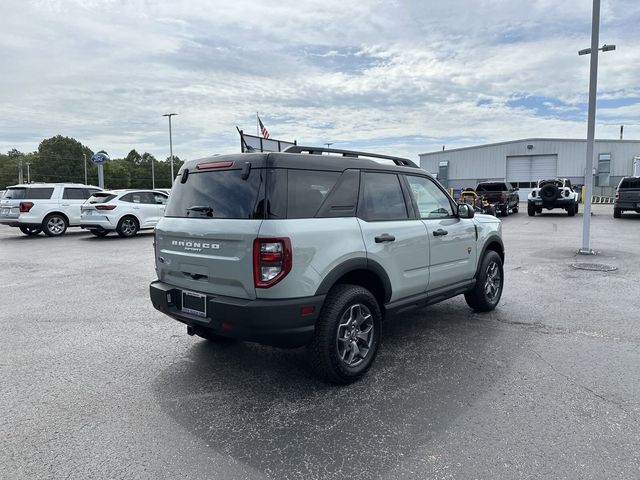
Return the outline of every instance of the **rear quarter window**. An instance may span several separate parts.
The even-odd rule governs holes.
[[[32,187],[26,188],[12,188],[8,189],[6,193],[4,198],[9,199],[51,199],[54,189],[53,187]]]

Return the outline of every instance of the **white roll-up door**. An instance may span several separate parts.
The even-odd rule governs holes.
[[[521,201],[525,200],[531,189],[539,179],[550,178],[555,178],[557,174],[557,155],[533,155],[531,156],[515,156],[507,157],[507,181],[519,187]]]

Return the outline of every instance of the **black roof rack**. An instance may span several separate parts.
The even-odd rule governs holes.
[[[386,155],[348,150],[319,147],[311,147],[294,145],[283,150],[283,152],[290,153],[302,153],[315,154],[330,153],[341,154],[343,157],[356,158],[366,157],[384,159],[393,161],[396,165],[419,168],[415,163],[408,159]]]

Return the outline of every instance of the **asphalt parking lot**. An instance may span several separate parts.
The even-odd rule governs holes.
[[[132,478],[287,479],[345,478],[356,479],[518,479],[523,478],[640,479],[640,214],[613,220],[611,206],[594,206],[592,246],[602,252],[595,258],[574,257],[581,240],[582,212],[572,219],[559,212],[530,218],[522,212],[504,219],[503,233],[506,247],[505,290],[499,308],[488,314],[473,314],[460,297],[385,323],[382,350],[366,379],[348,387],[327,386],[312,377],[302,350],[281,350],[245,343],[214,345],[187,335],[185,327],[155,311],[148,299],[148,283],[154,279],[152,234],[144,233],[130,240],[111,236],[101,239],[74,229],[62,238],[25,237],[15,229],[0,226],[0,383],[0,479],[127,479]],[[569,264],[578,261],[615,265],[619,270],[606,273],[573,270]]]

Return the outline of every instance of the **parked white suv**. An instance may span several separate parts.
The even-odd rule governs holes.
[[[574,191],[569,179],[563,178],[549,179],[539,180],[536,188],[533,189],[528,196],[528,215],[533,217],[537,213],[542,213],[543,208],[549,210],[557,208],[566,210],[569,216],[574,216],[579,210],[578,193]]]
[[[106,236],[110,231],[115,231],[122,237],[130,237],[136,235],[139,230],[154,228],[163,216],[168,197],[165,193],[151,190],[119,190],[117,191],[103,191],[95,193],[82,207],[81,222],[81,227],[88,230],[93,234],[100,237]]]
[[[59,183],[55,184],[39,183],[36,184],[21,184],[8,187],[0,202],[0,224],[17,227],[26,235],[38,235],[41,231],[50,236],[58,236],[64,234],[68,227],[80,226],[81,205],[92,195],[102,190],[97,187],[71,183]]]

